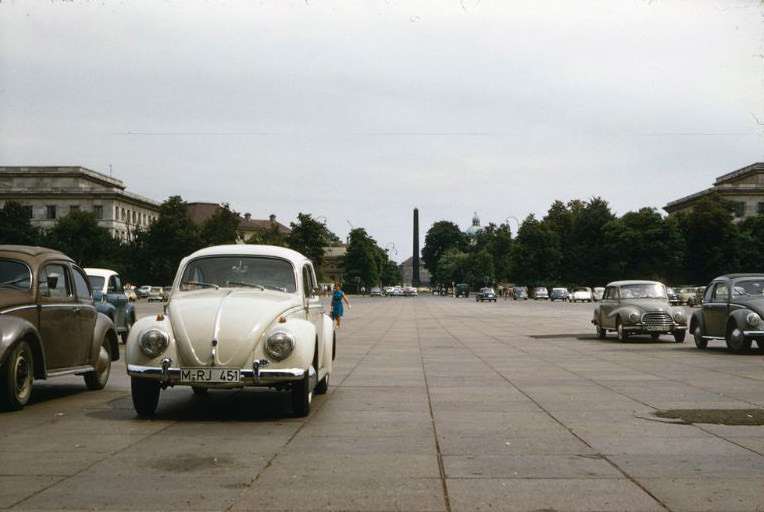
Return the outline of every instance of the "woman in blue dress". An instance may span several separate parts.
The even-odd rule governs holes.
[[[341,289],[339,282],[335,282],[332,297],[332,311],[331,315],[336,323],[336,328],[339,329],[341,324],[341,318],[343,315],[343,306],[342,301],[344,300],[350,309],[350,305],[344,293]]]

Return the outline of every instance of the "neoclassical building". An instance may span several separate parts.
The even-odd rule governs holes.
[[[128,192],[122,181],[80,166],[51,167],[47,166],[0,166],[0,208],[8,201],[17,201],[27,209],[32,225],[45,229],[54,227],[58,219],[75,210],[91,211],[95,213],[100,226],[105,228],[117,239],[130,240],[138,230],[146,229],[158,217],[160,205],[157,201]]]
[[[732,201],[736,204],[735,217],[741,219],[764,213],[764,162],[759,162],[718,177],[712,187],[668,203],[663,209],[670,214],[692,210],[699,200],[714,192],[718,193],[725,199]]]

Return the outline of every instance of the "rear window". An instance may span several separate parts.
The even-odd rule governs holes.
[[[0,289],[5,289],[23,291],[29,291],[31,288],[31,272],[28,266],[24,263],[14,260],[0,259]]]
[[[101,276],[93,276],[89,275],[88,277],[92,290],[99,291],[103,290],[104,285],[105,281],[105,278]]]

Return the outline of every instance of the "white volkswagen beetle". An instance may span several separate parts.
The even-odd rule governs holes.
[[[327,392],[336,343],[332,321],[325,313],[317,294],[318,286],[312,262],[299,253],[285,248],[257,245],[225,245],[211,247],[195,252],[181,261],[164,314],[140,319],[131,329],[126,348],[127,373],[131,376],[132,403],[139,416],[152,416],[156,410],[161,389],[179,385],[190,386],[197,395],[211,389],[232,389],[250,386],[267,387],[290,391],[294,413],[303,417],[309,413],[314,392],[320,394]]]

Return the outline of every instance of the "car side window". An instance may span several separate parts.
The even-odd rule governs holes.
[[[67,271],[64,265],[58,264],[49,264],[41,271],[39,284],[41,296],[55,298],[67,298],[72,294]]]
[[[312,270],[310,266],[306,264],[303,267],[302,277],[304,294],[305,297],[311,297],[313,294],[313,290],[315,286]]]
[[[75,269],[73,274],[74,278],[74,282],[75,288],[78,298],[82,299],[91,297],[91,292],[88,286],[88,282],[86,278],[83,274],[79,269]]]
[[[713,286],[709,286],[706,290],[703,298],[703,302],[706,303],[711,301],[712,299],[712,295],[715,289],[715,287]]]
[[[727,302],[729,295],[729,289],[726,283],[720,283],[715,286],[712,297],[712,302]]]

